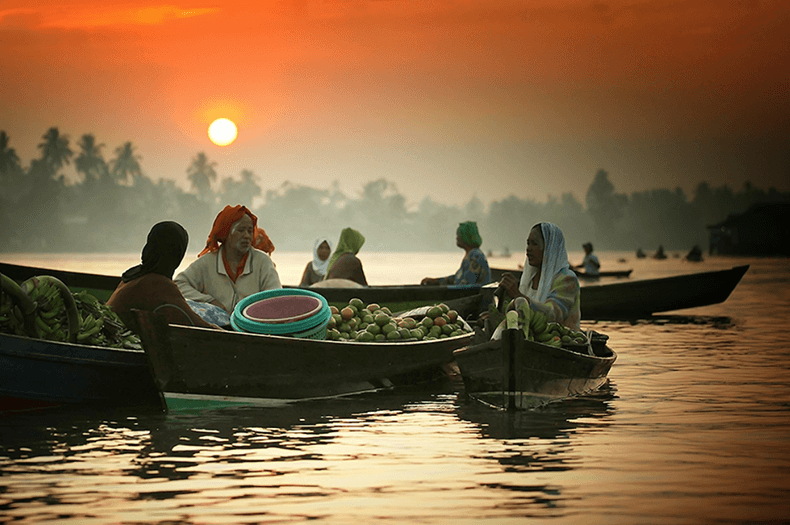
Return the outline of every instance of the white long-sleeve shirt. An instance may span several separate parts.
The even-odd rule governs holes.
[[[251,247],[243,272],[234,283],[227,274],[221,254],[225,247],[220,247],[219,251],[207,253],[193,262],[182,272],[177,275],[174,280],[184,297],[190,300],[209,303],[215,299],[222,303],[230,314],[241,299],[258,292],[266,290],[282,288],[277,271],[270,257],[264,252]]]

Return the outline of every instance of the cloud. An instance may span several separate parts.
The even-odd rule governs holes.
[[[166,4],[164,5],[150,5],[131,8],[103,7],[82,5],[78,6],[56,7],[49,7],[37,9],[25,8],[17,8],[0,11],[0,21],[5,23],[7,19],[20,19],[24,17],[37,29],[89,29],[101,27],[132,25],[158,25],[169,21],[213,14],[219,12],[220,8],[192,8]]]

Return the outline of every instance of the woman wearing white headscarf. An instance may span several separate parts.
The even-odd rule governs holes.
[[[532,227],[527,241],[526,258],[520,284],[512,274],[504,274],[500,285],[511,298],[525,297],[531,309],[542,312],[549,320],[561,323],[575,330],[579,330],[581,317],[580,304],[580,288],[577,276],[570,268],[563,234],[559,227],[551,223],[540,223]]]
[[[313,260],[307,264],[304,271],[301,279],[300,286],[309,286],[323,280],[327,270],[330,256],[332,252],[332,242],[327,238],[318,238],[315,242],[313,250]]]

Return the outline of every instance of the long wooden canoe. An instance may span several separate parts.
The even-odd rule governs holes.
[[[164,408],[163,401],[151,374],[144,351],[47,341],[16,335],[0,334],[0,413],[38,409],[63,405],[90,405],[147,407],[160,410]]]
[[[727,299],[748,269],[749,264],[724,270],[696,273],[651,279],[612,283],[603,285],[590,285],[581,287],[581,307],[582,319],[620,319],[639,318],[661,312],[666,312],[721,303]]]
[[[596,280],[602,278],[629,278],[633,270],[632,269],[624,270],[602,271],[595,275],[586,273],[577,269],[572,269],[580,279],[591,280]],[[505,273],[512,273],[519,281],[521,278],[522,270],[514,270],[498,268],[491,268],[492,279],[497,282],[500,281]]]
[[[454,357],[463,379],[465,392],[471,397],[498,407],[511,409],[520,408],[532,408],[546,403],[586,394],[596,390],[606,383],[608,374],[617,356],[606,344],[596,350],[594,355],[585,354],[532,341],[526,340],[522,331],[517,328],[503,331],[502,339],[489,341],[455,350]]]
[[[166,324],[162,317],[145,311],[136,311],[144,349],[150,360],[157,384],[170,408],[190,399],[221,403],[264,404],[274,401],[320,398],[357,393],[384,387],[412,384],[443,377],[442,367],[453,361],[453,351],[470,343],[473,333],[429,341],[380,342],[370,343],[306,339],[271,335],[214,330]]]
[[[633,280],[596,285],[586,285],[581,287],[581,312],[583,320],[608,319],[623,319],[642,318],[653,314],[721,303],[727,299],[748,269],[750,265],[744,265],[725,270],[705,272],[642,280]],[[515,270],[514,274],[519,280],[522,273]]]
[[[643,318],[652,314],[721,303],[727,299],[748,269],[749,264],[725,270],[714,271],[643,280],[633,280],[596,285],[586,285],[581,288],[581,304],[582,318],[586,320]],[[358,297],[367,303],[376,302],[383,304],[394,302],[444,302],[461,313],[466,318],[481,305],[491,301],[495,285],[459,287],[407,285],[403,286],[374,286],[362,288],[315,288],[330,302],[346,302],[353,297]],[[0,263],[0,272],[16,280],[21,281],[35,275],[53,275],[71,287],[90,289],[98,298],[106,300],[121,278]]]
[[[352,298],[357,297],[367,304],[376,303],[389,307],[393,312],[408,310],[426,304],[445,303],[450,308],[455,310],[466,319],[476,315],[492,300],[494,286],[484,287],[473,285],[428,286],[414,285],[385,285],[357,288],[336,287],[332,288],[309,288],[325,297],[330,304],[345,304]],[[56,277],[74,290],[85,289],[101,300],[106,301],[120,282],[120,277],[79,272],[32,267],[0,262],[0,273],[20,282],[34,276],[49,275]]]

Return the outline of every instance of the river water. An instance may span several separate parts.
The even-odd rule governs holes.
[[[710,258],[694,264],[675,257],[662,261],[633,258],[630,253],[599,253],[605,268],[634,268],[631,280],[751,264],[734,293],[722,304],[667,314],[639,322],[586,322],[582,325],[607,334],[618,358],[609,375],[609,385],[595,395],[518,413],[499,412],[466,400],[458,383],[271,408],[243,408],[159,414],[130,410],[55,410],[0,418],[0,522],[85,524],[128,523],[192,524],[321,522],[334,523],[507,524],[511,523],[740,524],[790,523],[790,261],[786,258]],[[459,254],[360,254],[371,284],[416,282],[422,277],[452,273],[461,258]],[[116,274],[138,261],[138,254],[108,256],[58,255],[54,256],[0,255],[2,261]],[[308,259],[308,254],[274,254],[284,284],[296,283]],[[524,257],[491,260],[492,265],[515,267]]]

